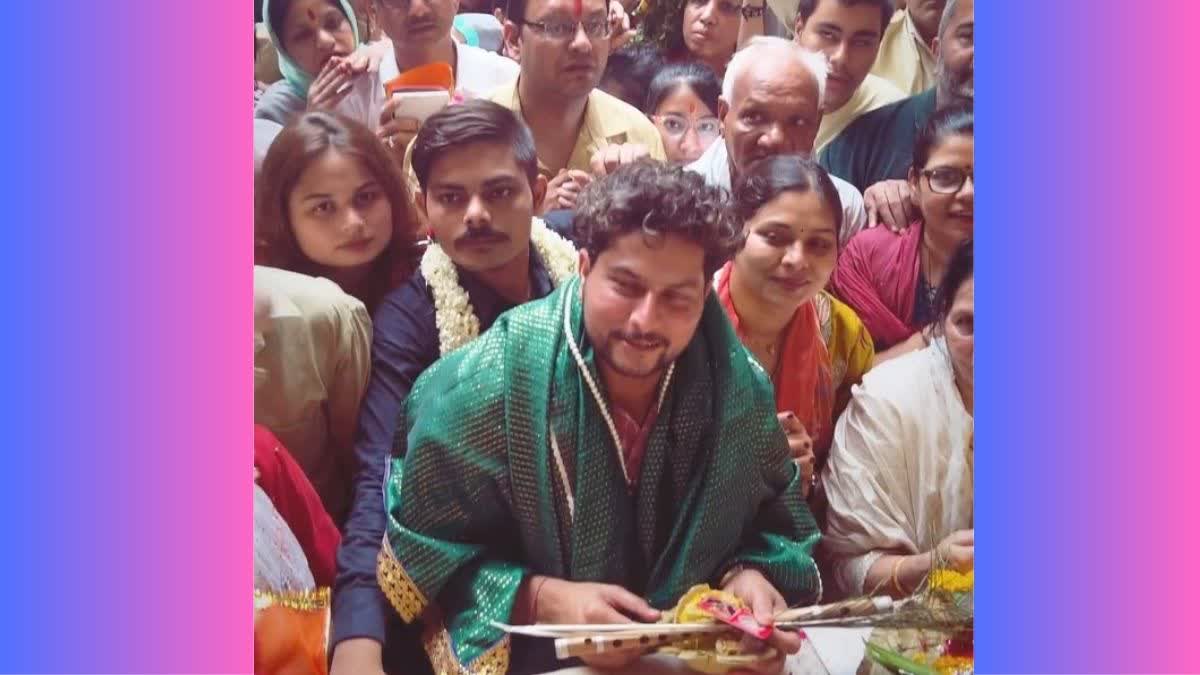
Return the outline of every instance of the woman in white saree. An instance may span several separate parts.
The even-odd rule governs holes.
[[[937,562],[965,571],[973,567],[973,242],[966,241],[955,254],[936,299],[937,321],[926,330],[926,347],[876,367],[866,375],[836,427],[830,457],[823,477],[829,502],[826,532],[821,544],[830,563],[837,591],[851,596],[882,592],[900,598],[912,593]]]

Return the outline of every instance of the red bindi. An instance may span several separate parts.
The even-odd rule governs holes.
[[[315,11],[310,8],[306,10],[307,16],[310,21],[316,22],[317,18]]]
[[[574,16],[576,20],[580,20],[582,13],[583,9],[582,4],[582,0],[574,0]]]

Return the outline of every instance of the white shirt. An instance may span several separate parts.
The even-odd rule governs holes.
[[[475,47],[454,42],[457,56],[455,79],[456,98],[463,99],[482,98],[500,86],[510,83],[517,78],[520,68],[516,62],[504,56]],[[353,82],[353,89],[337,107],[336,112],[364,124],[375,132],[379,126],[379,117],[388,98],[383,85],[400,75],[393,48],[388,48],[376,73],[363,73]]]
[[[726,142],[722,139],[711,144],[702,156],[684,168],[703,176],[707,185],[721,187],[727,190],[732,190],[729,156]],[[849,182],[830,174],[831,179],[839,194],[843,211],[843,222],[839,238],[843,246],[857,233],[866,226],[867,218],[862,194]]]

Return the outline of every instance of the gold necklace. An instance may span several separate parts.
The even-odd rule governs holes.
[[[750,344],[751,348],[756,351],[763,351],[769,356],[773,358],[778,350],[779,336],[765,340],[755,338],[748,335],[747,340]]]

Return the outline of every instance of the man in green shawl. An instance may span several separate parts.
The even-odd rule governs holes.
[[[819,537],[777,416],[769,378],[742,347],[710,289],[709,278],[734,252],[742,229],[721,191],[677,167],[644,162],[622,168],[586,189],[575,219],[581,274],[545,298],[509,311],[473,343],[445,356],[420,377],[402,409],[387,485],[388,528],[379,563],[379,583],[405,622],[423,620],[425,649],[437,672],[504,673],[554,669],[550,641],[513,642],[490,623],[602,623],[655,620],[694,584],[709,583],[736,594],[767,624],[781,608],[818,601],[822,586],[811,554]],[[769,666],[780,670],[784,654],[799,650],[799,636],[777,630],[771,641],[781,655]]]

